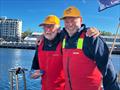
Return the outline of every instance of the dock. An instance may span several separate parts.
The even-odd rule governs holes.
[[[0,44],[0,48],[11,48],[24,49],[28,49],[35,50],[37,46],[35,42],[34,43],[26,42],[3,42],[1,43]],[[117,48],[115,47],[112,52],[112,54],[119,54],[120,56],[120,48]],[[111,49],[110,47],[109,50]]]
[[[30,49],[34,50],[36,47],[36,43],[24,42],[3,42],[5,43],[0,43],[0,48],[11,48],[24,49]]]

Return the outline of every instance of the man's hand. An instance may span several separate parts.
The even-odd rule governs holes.
[[[92,27],[88,29],[86,33],[86,36],[91,37],[92,35],[94,39],[95,38],[99,36],[100,34],[99,30],[93,27]]]
[[[40,70],[35,70],[35,72],[31,73],[31,76],[29,76],[33,79],[36,79],[40,77]]]

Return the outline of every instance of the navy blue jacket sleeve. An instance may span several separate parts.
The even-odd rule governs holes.
[[[117,82],[117,75],[115,71],[112,63],[110,59],[109,58],[109,50],[105,42],[99,37],[95,38],[95,39],[92,37],[86,37],[86,38],[85,40],[88,45],[86,45],[90,47],[85,50],[89,52],[90,53],[86,53],[87,55],[87,56],[96,61],[97,66],[101,72],[103,76],[103,84],[104,90],[120,90],[120,88]]]
[[[32,63],[32,65],[31,69],[37,70],[38,69],[39,69],[38,56],[38,48],[37,46],[35,53]]]
[[[88,48],[84,51],[89,51],[89,53],[87,52],[85,53],[89,55],[86,55],[91,58],[91,59],[96,61],[97,66],[101,72],[104,77],[105,75],[107,72],[106,73],[109,58],[109,50],[105,42],[99,37],[95,38],[91,37],[86,37],[85,40]]]
[[[107,71],[107,73],[105,77],[103,77],[103,82],[104,90],[120,90],[120,86],[117,81],[117,75],[115,71],[111,60],[109,60]]]
[[[105,42],[100,38],[96,38],[96,41],[95,39],[93,43],[95,47],[94,52],[94,60],[95,60],[97,65],[101,72],[102,72],[103,76],[105,76],[107,72],[107,69],[109,57],[109,50]]]

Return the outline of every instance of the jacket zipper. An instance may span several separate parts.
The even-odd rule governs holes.
[[[68,78],[70,89],[71,90],[72,90],[71,80],[70,79],[70,75],[69,66],[70,58],[68,56],[67,61],[67,70]]]

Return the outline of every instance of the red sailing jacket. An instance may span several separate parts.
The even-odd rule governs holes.
[[[42,41],[38,48],[38,57],[39,65],[40,69],[45,71],[45,73],[42,77],[42,90],[64,90],[65,84],[63,70],[62,56],[61,51],[61,43],[59,43],[55,51],[46,51],[42,50],[43,44],[44,42]]]
[[[75,49],[67,49],[65,48],[66,40],[64,37],[63,44],[63,65],[65,77],[65,84],[66,82],[65,90],[102,90],[101,88],[101,84],[102,76],[96,65],[96,63],[92,60],[91,60],[86,56],[82,50],[83,43],[84,37],[84,33],[82,33],[82,34],[78,40],[77,44],[77,48]]]

